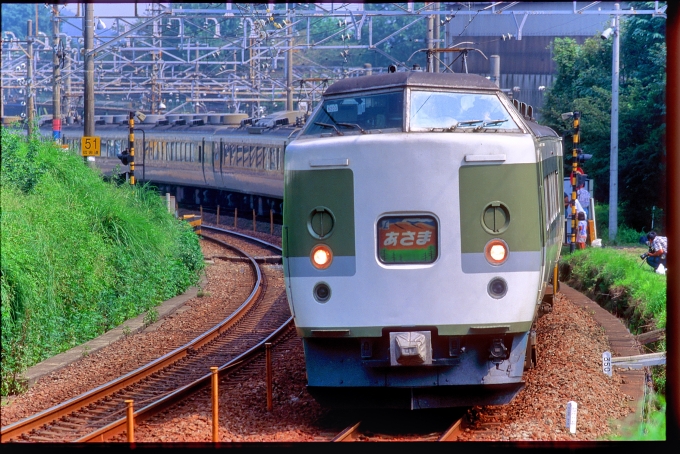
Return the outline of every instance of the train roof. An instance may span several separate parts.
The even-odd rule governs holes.
[[[134,131],[138,133],[142,129],[147,136],[156,138],[160,135],[170,139],[180,136],[192,137],[204,136],[247,137],[254,139],[261,137],[280,137],[287,138],[298,129],[293,125],[276,126],[263,128],[241,127],[226,125],[202,125],[198,126],[184,125],[161,125],[140,123],[135,125]],[[96,125],[95,136],[114,137],[129,137],[129,125],[117,124],[106,124],[104,125]],[[83,124],[62,126],[62,134],[81,136],[83,132]],[[45,124],[40,129],[48,135],[51,131],[51,125]]]
[[[475,74],[455,73],[433,73],[414,71],[405,72],[385,73],[341,79],[333,84],[325,91],[324,95],[332,95],[351,92],[356,92],[376,89],[412,87],[435,88],[456,88],[476,90],[500,90],[498,86],[484,77]]]
[[[557,133],[554,130],[547,126],[541,125],[533,121],[527,121],[527,124],[532,131],[536,137],[559,137]]]

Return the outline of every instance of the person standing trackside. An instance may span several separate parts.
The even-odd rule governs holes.
[[[566,225],[566,244],[571,243],[571,229],[572,225],[571,218],[571,201],[568,194],[565,191],[564,196],[565,215]],[[579,213],[585,212],[578,199],[575,199],[576,212],[577,220]]]
[[[585,212],[586,216],[586,220],[589,219],[589,215],[590,201],[591,196],[589,192],[583,183],[579,188],[577,192],[577,199]]]
[[[577,243],[577,248],[582,250],[586,248],[587,232],[587,225],[586,216],[585,212],[579,212],[577,215],[578,222],[576,239]]]

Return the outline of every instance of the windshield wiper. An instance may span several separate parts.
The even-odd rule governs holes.
[[[499,119],[497,120],[491,120],[484,122],[480,125],[474,128],[474,132],[477,132],[482,130],[483,129],[487,130],[489,126],[493,126],[497,127],[509,120],[505,119]]]
[[[483,120],[466,120],[468,121],[457,122],[450,127],[449,126],[448,131],[455,131],[457,127],[462,126],[460,127],[472,126],[475,124],[479,123],[483,123]]]
[[[486,122],[484,122],[482,126],[484,127],[491,126],[498,126],[508,121],[507,119],[499,119],[495,120],[490,120]]]
[[[462,121],[457,123],[456,126],[470,126],[474,125],[478,123],[483,123],[483,120],[468,120],[466,121]]]
[[[340,126],[358,128],[361,132],[363,134],[367,134],[367,133],[362,127],[357,124],[345,123],[338,123],[336,124]]]
[[[345,135],[334,125],[318,122],[316,122],[313,124],[328,128],[330,128],[334,129],[337,134],[343,136],[341,135]]]

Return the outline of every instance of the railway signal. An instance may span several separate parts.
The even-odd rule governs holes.
[[[128,149],[127,148],[121,152],[117,152],[117,158],[120,159],[122,164],[124,165],[128,165],[132,157],[131,156]]]
[[[129,112],[129,147],[116,155],[123,165],[129,165],[129,179],[131,185],[135,185],[135,177],[134,172],[135,168],[134,153],[134,122],[136,116],[142,123],[147,116],[141,112]]]
[[[576,157],[568,157],[564,159],[574,161],[576,162],[575,171],[576,172],[572,171],[571,178],[576,177],[576,186],[577,188],[587,183],[588,174],[586,174],[581,166],[584,162],[592,158],[592,154],[586,154],[582,152],[582,149],[579,148],[575,149],[576,153]],[[572,166],[573,168],[573,161]]]
[[[576,207],[577,189],[579,185],[577,180],[580,176],[584,182],[587,177],[579,167],[579,163],[589,159],[593,155],[585,155],[579,147],[580,129],[580,123],[581,113],[577,111],[562,113],[561,118],[564,120],[573,119],[573,148],[571,160],[572,162],[572,170],[570,179],[572,187],[571,201],[570,205],[571,211],[571,227],[570,252],[575,251],[577,225],[578,223],[577,218]]]
[[[133,185],[135,184],[134,170],[134,119],[135,115],[131,111],[129,114],[129,168],[130,184]]]

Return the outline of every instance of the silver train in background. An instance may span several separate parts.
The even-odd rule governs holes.
[[[415,72],[396,72],[341,80],[330,86],[301,133],[286,149],[284,175],[283,260],[287,294],[298,334],[303,340],[309,391],[321,402],[332,406],[429,408],[508,403],[523,386],[523,372],[537,361],[534,323],[540,314],[551,309],[550,280],[555,281],[564,228],[562,139],[552,130],[535,123],[489,80],[477,75]]]
[[[149,182],[174,194],[180,202],[197,205],[210,203],[207,193],[211,189],[213,199],[218,193],[224,195],[222,207],[234,206],[257,209],[259,215],[268,215],[271,208],[278,216],[282,214],[284,152],[289,143],[300,130],[304,120],[305,112],[290,111],[276,113],[257,119],[249,118],[244,114],[192,114],[167,116],[147,115],[143,122],[135,121],[134,127],[135,165],[135,177],[138,182]],[[101,155],[94,157],[94,164],[109,176],[116,167],[122,174],[128,170],[128,165],[122,165],[118,155],[129,147],[129,128],[127,115],[99,116],[95,129],[95,136],[100,137]],[[83,125],[69,125],[62,128],[62,142],[80,153]],[[52,136],[51,127],[47,124],[40,129],[44,136]],[[213,205],[220,204],[219,200],[213,200]]]

